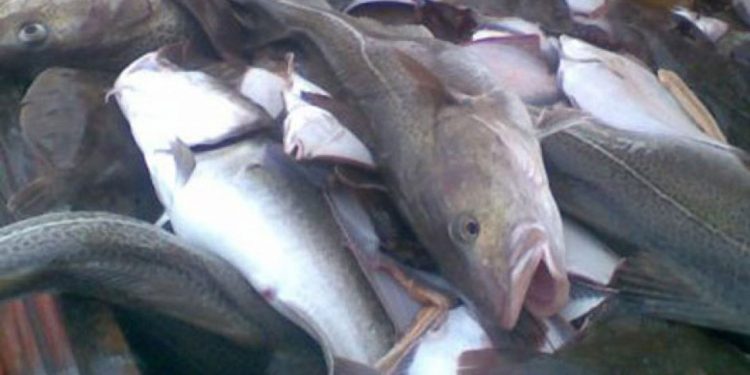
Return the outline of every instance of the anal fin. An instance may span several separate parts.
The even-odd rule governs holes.
[[[694,280],[686,277],[684,272],[667,260],[651,253],[641,252],[627,259],[622,268],[617,272],[612,287],[620,291],[619,295],[629,302],[634,302],[642,314],[718,330],[723,330],[750,335],[750,321],[740,312],[734,310],[718,301],[709,292],[701,290],[701,280]]]

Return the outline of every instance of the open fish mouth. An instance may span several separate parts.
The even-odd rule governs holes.
[[[564,264],[560,264],[559,257],[553,257],[553,247],[550,242],[546,231],[538,224],[519,226],[512,235],[512,242],[513,255],[511,259],[511,275],[508,301],[509,305],[502,318],[501,325],[507,329],[513,329],[523,307],[536,317],[548,317],[557,313],[564,307],[567,302],[570,287]]]

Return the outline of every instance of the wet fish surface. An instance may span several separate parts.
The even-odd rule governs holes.
[[[592,121],[584,121],[578,125],[551,135],[542,141],[552,188],[562,210],[587,226],[625,245],[612,248],[628,258],[614,285],[621,288],[623,294],[638,300],[644,313],[712,328],[750,335],[750,324],[748,320],[750,287],[750,176],[747,154],[736,148],[679,136],[617,129]]]
[[[150,224],[113,214],[80,212],[42,215],[3,227],[0,231],[0,297],[9,298],[36,291],[52,290],[92,297],[123,306],[158,312],[213,332],[249,347],[283,348],[285,344],[305,343],[307,336],[279,315],[247,283],[242,275],[224,260],[210,253],[192,249],[172,235]]]
[[[344,239],[321,193],[300,174],[295,164],[287,158],[280,147],[274,152],[273,142],[263,131],[270,118],[263,108],[251,102],[239,107],[226,90],[204,91],[204,100],[194,100],[189,108],[180,107],[182,95],[149,95],[156,84],[173,75],[184,76],[195,72],[175,71],[170,62],[150,52],[134,62],[118,78],[114,94],[130,123],[131,130],[141,149],[151,174],[152,182],[175,232],[192,245],[219,255],[240,269],[253,286],[277,309],[318,339],[326,353],[329,366],[333,368],[337,358],[372,366],[393,345],[393,327],[361,272],[354,258],[345,247]],[[193,151],[189,147],[227,138],[239,126],[258,130],[254,135],[205,151]],[[217,104],[232,104],[234,112],[198,123],[187,123],[181,119],[202,116],[223,107]],[[200,91],[203,80],[189,79],[179,81],[189,85],[190,95]]]
[[[190,36],[200,29],[187,13],[170,0],[56,0],[52,1],[42,0],[12,1],[0,2],[0,66],[11,69],[26,71],[38,71],[54,65],[58,66],[79,67],[109,70],[118,70],[138,56],[145,52]]]
[[[536,139],[524,106],[516,96],[500,91],[484,69],[463,59],[468,55],[457,47],[433,39],[405,40],[326,9],[324,5],[285,1],[235,1],[251,13],[256,10],[272,16],[280,30],[297,31],[313,41],[337,76],[347,97],[369,117],[370,125],[349,129],[371,149],[398,206],[437,261],[446,277],[460,289],[470,303],[482,316],[482,323],[491,332],[497,332],[497,327],[512,329],[523,305],[541,317],[553,314],[566,302],[568,286],[564,266],[561,222],[555,204],[549,193]],[[258,43],[274,36],[257,31]]]

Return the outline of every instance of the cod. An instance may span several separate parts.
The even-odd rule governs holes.
[[[245,47],[254,48],[291,36],[301,36],[319,50],[335,77],[339,96],[363,113],[368,120],[363,126],[351,126],[350,130],[369,147],[397,205],[440,266],[442,273],[457,287],[467,303],[479,315],[482,326],[493,334],[514,328],[523,306],[536,317],[546,317],[557,313],[567,301],[569,286],[566,274],[560,215],[550,192],[539,145],[528,112],[518,97],[501,90],[477,61],[455,46],[430,38],[406,37],[393,31],[334,12],[325,2],[260,1],[238,0],[233,2],[249,31]]]

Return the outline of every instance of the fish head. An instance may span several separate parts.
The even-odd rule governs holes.
[[[142,31],[132,27],[147,19],[152,11],[150,0],[121,1],[97,0],[84,1],[72,0],[28,0],[26,1],[8,1],[0,2],[0,64],[15,68],[24,68],[30,66],[43,68],[52,64],[91,65],[93,61],[77,61],[89,58],[105,58],[110,55],[116,55],[130,47],[124,44],[144,35]]]
[[[529,114],[524,112],[511,113],[502,111],[503,101],[484,99],[447,109],[438,116],[434,150],[436,160],[426,187],[430,218],[444,218],[430,232],[443,260],[441,268],[474,308],[485,327],[513,328],[523,307],[537,317],[547,317],[560,311],[567,301],[569,289],[565,261],[565,253],[560,214],[550,191],[538,141],[534,136],[529,118],[522,118],[523,127],[513,118]]]

